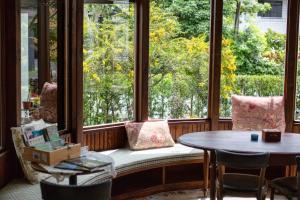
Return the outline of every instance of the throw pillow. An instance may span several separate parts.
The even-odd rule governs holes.
[[[44,121],[52,123],[56,123],[57,121],[57,84],[55,83],[50,83],[46,82],[43,87],[40,98],[40,119],[41,117]]]
[[[154,148],[166,147],[173,146],[175,144],[170,133],[169,127],[167,122],[165,121],[157,121],[153,122],[129,122],[125,124],[125,126],[128,138],[129,145],[132,150],[138,150]]]
[[[231,99],[232,99],[232,119],[233,125],[232,130],[255,130],[259,131],[263,129],[277,129],[281,131],[281,132],[285,132],[285,128],[286,126],[285,122],[284,105],[284,98],[280,96],[268,97],[263,97],[243,96],[233,95]]]

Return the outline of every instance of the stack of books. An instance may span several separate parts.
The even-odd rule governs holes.
[[[63,161],[56,165],[55,168],[71,170],[76,170],[86,172],[95,172],[104,171],[104,167],[105,167],[112,164],[111,163],[98,160],[92,157],[86,156],[84,156],[80,157]]]

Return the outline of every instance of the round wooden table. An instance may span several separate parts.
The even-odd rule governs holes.
[[[295,164],[294,158],[296,155],[300,155],[300,134],[290,133],[285,133],[281,135],[281,141],[274,143],[267,143],[261,140],[261,132],[257,131],[209,131],[207,132],[198,132],[186,134],[180,137],[179,137],[178,141],[182,144],[192,147],[205,150],[210,151],[210,171],[211,169],[210,178],[210,199],[215,199],[216,185],[215,186],[216,174],[216,163],[215,150],[224,150],[240,152],[269,152],[271,155],[270,161],[270,165],[283,165]],[[251,133],[255,133],[259,135],[258,141],[251,141]]]

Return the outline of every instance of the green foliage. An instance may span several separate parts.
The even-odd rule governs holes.
[[[150,8],[150,35],[149,58],[149,118],[195,118],[207,116],[208,92],[209,58],[210,54],[209,50],[210,2],[206,0],[192,0],[188,3],[183,0],[152,0]],[[133,6],[124,4],[85,4],[84,29],[84,125],[91,125],[129,120],[133,119],[134,57],[134,21]],[[224,24],[222,45],[221,82],[221,99],[220,116],[228,118],[231,114],[231,105],[230,98],[232,94],[256,95],[258,96],[283,95],[283,70],[285,50],[285,36],[274,32],[270,30],[264,34],[251,24],[251,17],[260,12],[266,11],[270,8],[269,4],[260,4],[255,0],[224,0]],[[237,28],[235,21],[242,14],[248,16],[250,26],[246,29],[235,32]],[[237,3],[241,3],[239,13],[237,13]]]
[[[244,31],[240,33],[239,38],[235,40],[234,47],[234,53],[237,58],[237,74],[249,74],[253,75],[258,74],[269,74],[276,75],[283,74],[284,70],[284,37],[280,34],[272,34],[275,33],[270,31],[265,34],[261,33],[255,26],[251,26]]]
[[[122,120],[129,120],[133,118],[133,57],[133,25],[134,27],[132,6],[124,5],[117,5],[87,4],[84,22],[84,61],[83,65],[84,73],[84,125],[91,125],[115,122]]]
[[[209,35],[210,27],[210,1],[208,0],[192,0],[188,1],[188,3],[184,0],[174,0],[170,6],[169,9],[177,18],[178,16],[178,22],[180,23],[181,31],[181,36],[189,38],[192,37],[196,37],[200,35],[200,34],[204,34]]]

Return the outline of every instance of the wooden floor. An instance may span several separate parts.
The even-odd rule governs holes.
[[[23,180],[14,180],[14,181],[7,185],[7,186],[0,190],[0,200],[41,200],[41,196],[40,191],[39,184],[31,185],[27,183]],[[209,198],[204,198],[201,190],[185,190],[183,191],[177,191],[161,193],[153,195],[146,197],[135,199],[136,200],[209,200]],[[230,197],[226,197],[225,200],[240,200],[244,199],[251,200],[255,200],[255,198],[246,198]],[[285,199],[284,197],[276,195],[275,199],[277,200],[281,200]]]

